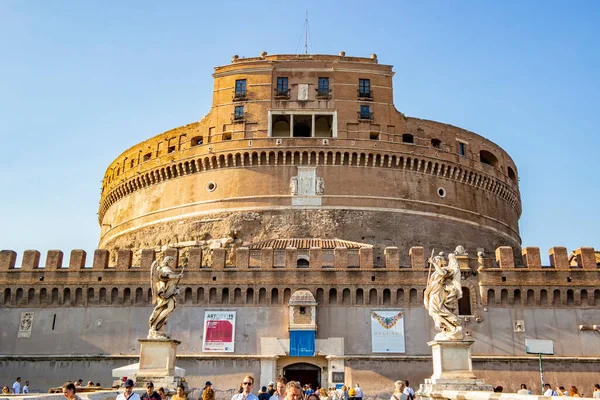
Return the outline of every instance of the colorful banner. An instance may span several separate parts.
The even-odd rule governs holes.
[[[235,328],[236,311],[205,311],[203,346],[203,352],[234,352]]]
[[[405,353],[404,320],[404,314],[402,310],[371,310],[371,327],[372,349],[372,353]]]

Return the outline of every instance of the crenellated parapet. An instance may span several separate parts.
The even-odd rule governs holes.
[[[400,265],[402,249],[387,246],[384,251],[385,264],[379,268],[373,265],[373,247],[349,248],[340,246],[333,249],[312,246],[308,249],[289,247],[283,249],[268,247],[259,249],[243,247],[232,250],[221,248],[206,250],[192,246],[186,253],[171,247],[159,253],[152,249],[142,249],[138,265],[133,265],[133,252],[124,248],[117,252],[115,264],[109,265],[110,255],[109,250],[97,249],[89,259],[83,249],[72,250],[67,258],[61,250],[48,250],[44,265],[40,264],[41,252],[29,249],[23,253],[20,266],[16,266],[17,254],[13,250],[0,251],[0,284],[4,289],[0,294],[0,305],[10,306],[148,306],[151,300],[149,272],[154,260],[171,255],[179,267],[185,267],[186,278],[182,285],[181,303],[185,305],[208,304],[281,304],[285,295],[300,287],[309,287],[317,298],[334,300],[322,300],[322,304],[337,305],[377,305],[420,306],[429,271],[425,248],[418,246],[409,249],[410,265]],[[510,247],[499,247],[492,258],[480,253],[475,257],[464,254],[458,256],[463,276],[463,290],[470,290],[472,306],[533,307],[590,307],[600,305],[600,254],[590,247],[580,247],[569,256],[565,247],[553,247],[548,251],[548,263],[542,263],[538,247],[523,248],[524,265],[515,265],[515,258]],[[235,252],[235,265],[227,265],[231,250]],[[310,272],[311,283],[301,281],[306,272]]]

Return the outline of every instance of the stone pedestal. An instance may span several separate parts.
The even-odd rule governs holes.
[[[143,386],[144,382],[153,381],[155,388],[160,386],[172,388],[176,387],[182,381],[183,375],[177,371],[175,367],[177,346],[182,342],[172,339],[138,339],[141,345],[140,356],[139,369],[136,375],[136,386]]]
[[[425,383],[421,384],[417,394],[422,398],[427,398],[432,399],[443,398],[442,392],[446,390],[461,391],[492,391],[492,386],[485,384],[483,380],[476,378],[472,371],[471,348],[474,340],[467,340],[447,341],[435,340],[427,344],[432,348],[433,364],[433,376],[429,379],[425,379]]]

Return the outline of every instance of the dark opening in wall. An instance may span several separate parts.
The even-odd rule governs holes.
[[[516,174],[513,169],[509,166],[508,168],[507,166],[507,172],[510,179],[516,182],[517,181],[517,177]]]
[[[462,287],[462,297],[459,301],[459,315],[472,315],[471,308],[470,292],[468,288],[466,287]]]
[[[413,135],[406,133],[402,135],[402,142],[405,143],[414,143],[414,139]]]
[[[232,133],[230,132],[223,132],[222,136],[222,140],[231,140],[232,138]]]
[[[441,149],[441,140],[437,139],[431,139],[431,143],[432,147],[439,149]]]
[[[143,161],[145,162],[150,160],[151,158],[151,153],[146,153],[143,157]]]
[[[203,137],[201,136],[196,136],[191,139],[191,147],[192,147],[204,144],[203,143]]]
[[[175,146],[169,146],[167,152],[170,153],[175,152]]]
[[[370,132],[370,140],[378,140],[380,139],[380,135],[379,132]]]
[[[485,150],[481,150],[480,153],[480,160],[482,163],[490,165],[496,167],[498,164],[498,160],[495,155],[490,152]]]

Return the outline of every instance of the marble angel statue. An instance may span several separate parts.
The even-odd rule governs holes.
[[[440,255],[430,258],[429,262],[435,269],[428,279],[428,283],[424,295],[424,304],[429,314],[433,319],[435,324],[435,328],[438,332],[434,340],[462,340],[464,337],[458,316],[457,302],[462,296],[460,265],[459,265],[455,253],[449,253],[447,264],[442,252]]]
[[[172,270],[172,266],[174,258],[167,255],[160,264],[155,260],[151,267],[152,302],[156,305],[149,319],[149,330],[148,339],[168,339],[170,336],[160,330],[165,326],[168,317],[174,310],[176,306],[176,297],[179,293],[178,284],[183,275],[183,270],[178,274]]]

